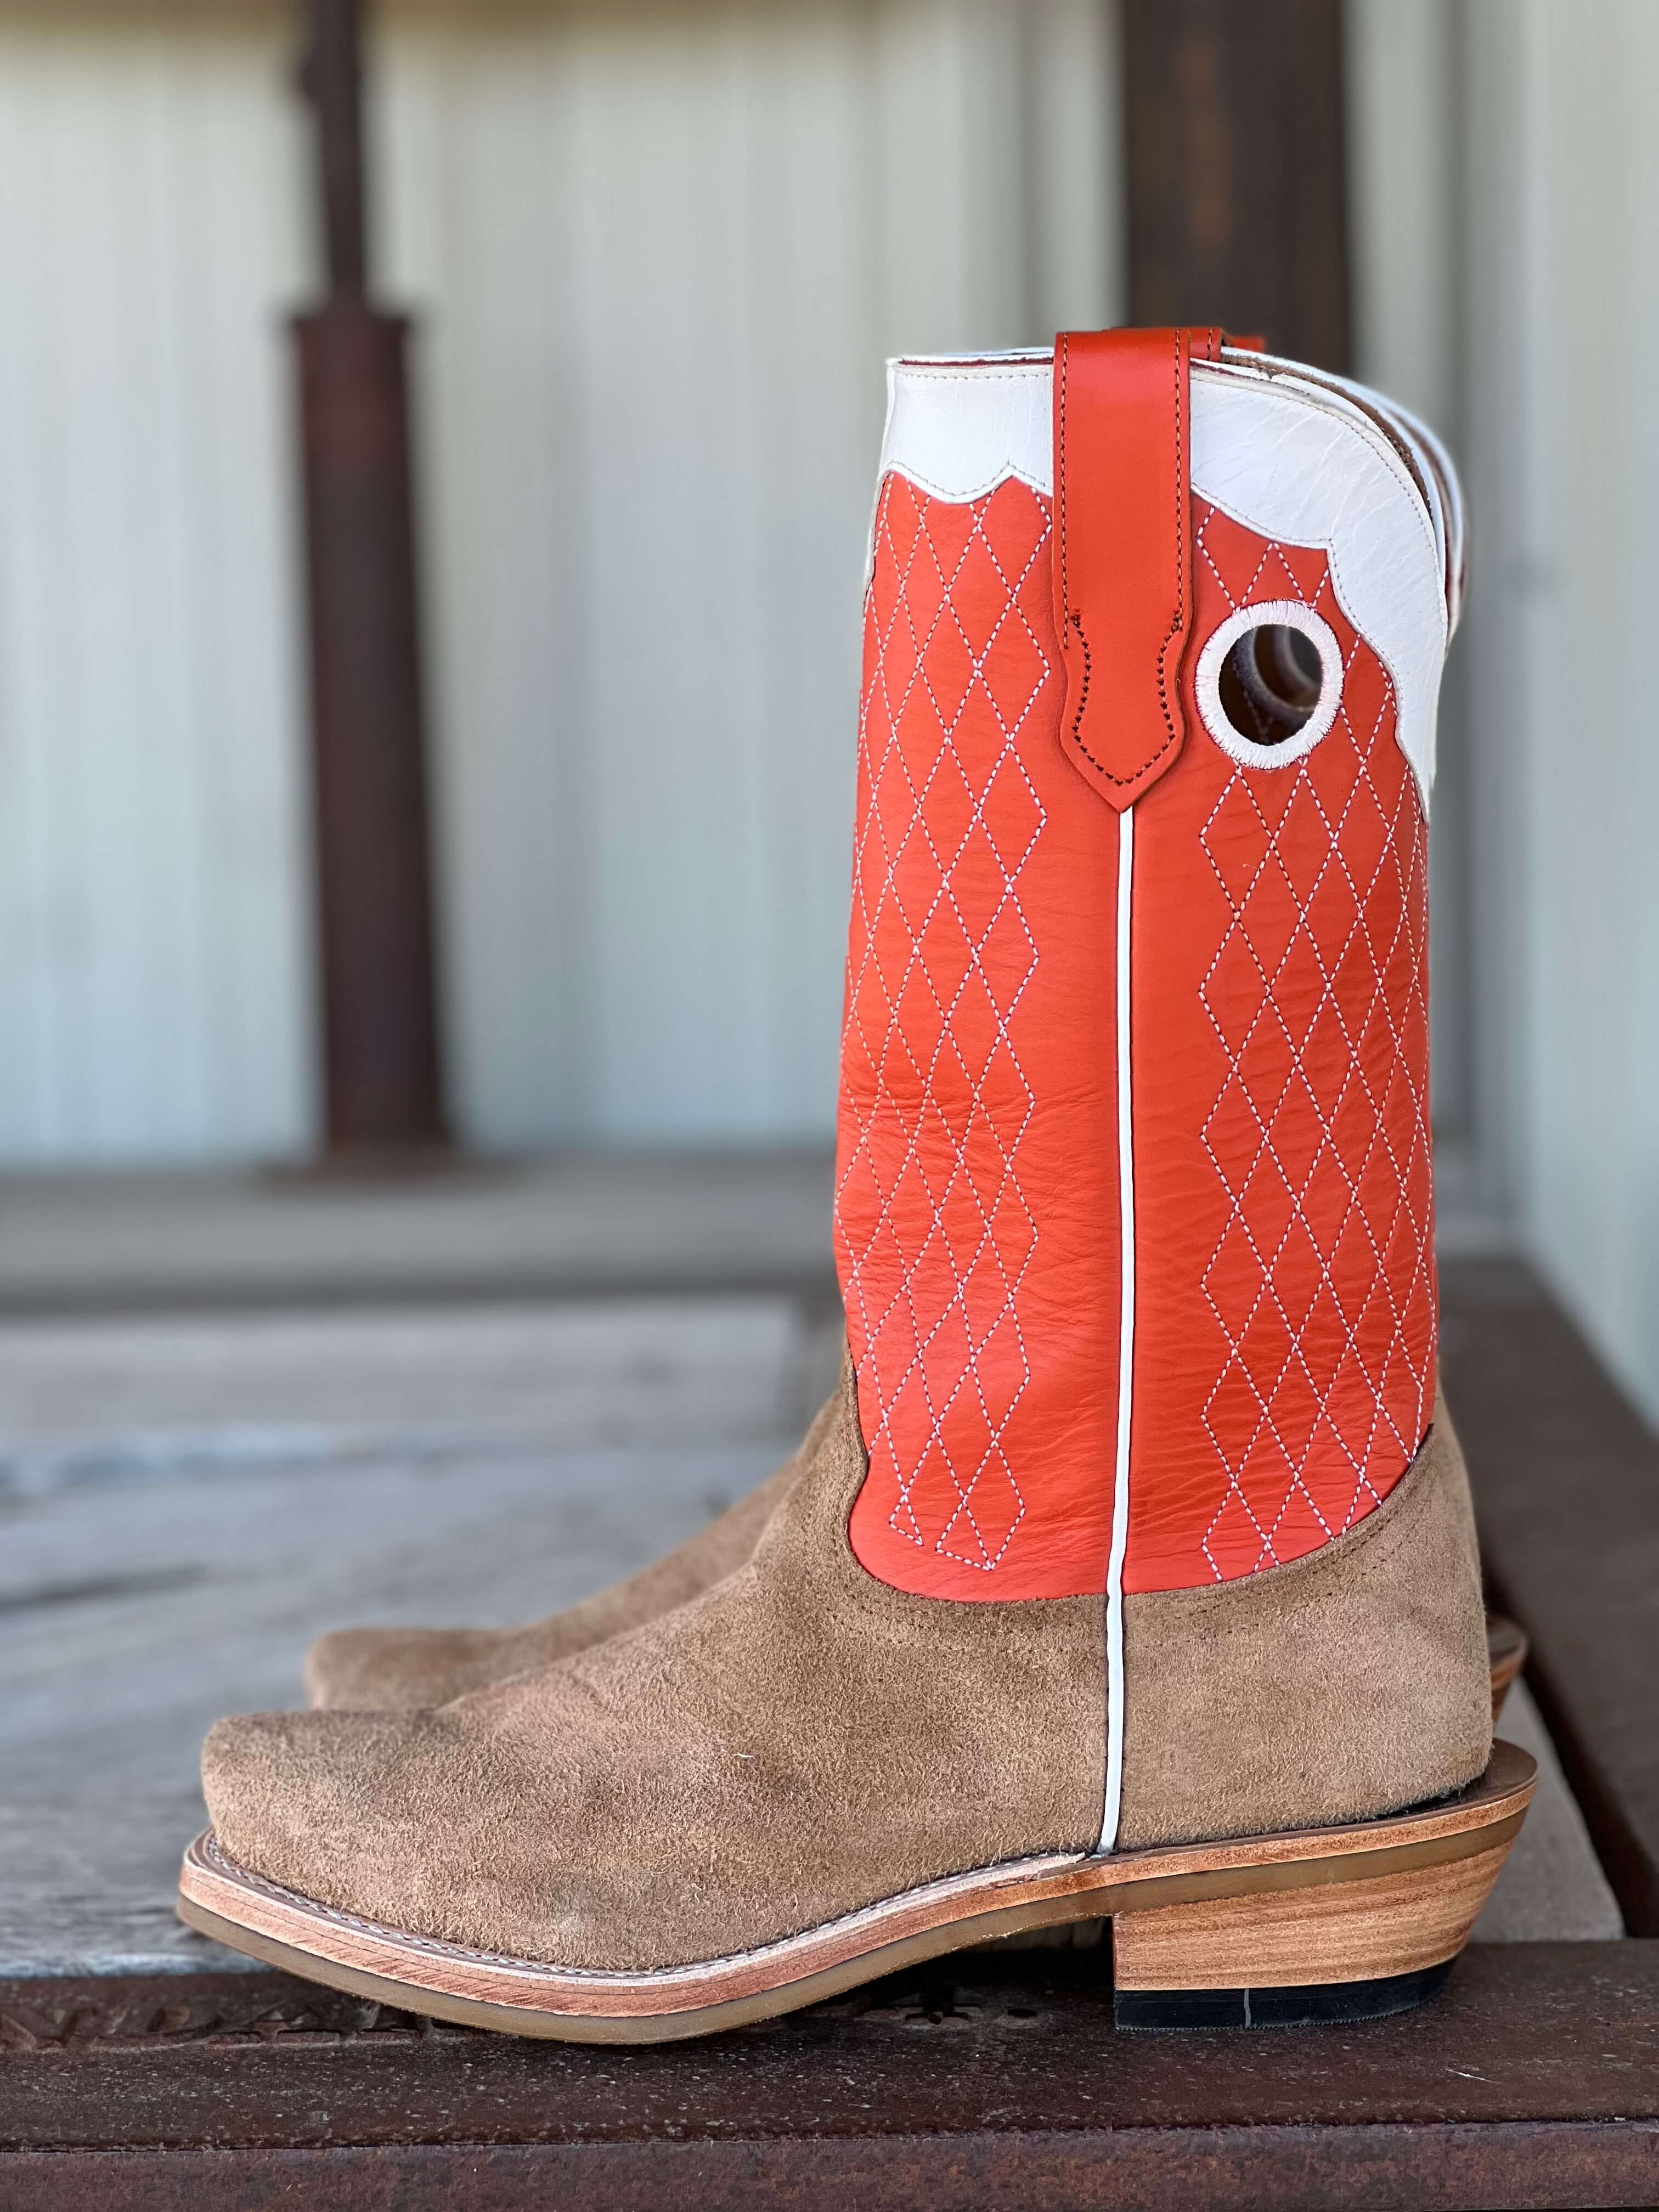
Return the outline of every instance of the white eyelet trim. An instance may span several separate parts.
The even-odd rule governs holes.
[[[1299,602],[1273,601],[1240,607],[1217,628],[1202,648],[1197,665],[1196,692],[1200,714],[1210,734],[1224,752],[1243,765],[1270,769],[1284,769],[1307,755],[1330,730],[1340,706],[1343,675],[1340,649],[1330,627],[1317,612]],[[1225,658],[1242,635],[1269,623],[1296,629],[1307,637],[1318,652],[1322,670],[1320,700],[1307,722],[1290,738],[1272,746],[1258,744],[1237,730],[1224,710],[1218,681]]]

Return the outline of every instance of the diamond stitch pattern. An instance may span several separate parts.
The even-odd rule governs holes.
[[[1046,502],[1014,482],[966,505],[933,501],[896,477],[882,488],[868,599],[835,1231],[870,1468],[850,1531],[860,1559],[898,1586],[952,1597],[1051,1595],[1103,1587],[1116,1357],[1115,1046],[1109,1013],[1116,875],[1109,813],[1060,759]],[[1432,1407],[1436,1313],[1427,1091],[1425,827],[1381,663],[1342,615],[1322,553],[1272,545],[1195,504],[1196,636],[1250,600],[1299,598],[1331,623],[1345,662],[1343,711],[1321,745],[1286,771],[1241,768],[1210,741],[1192,702],[1182,757],[1137,810],[1133,971],[1138,1263],[1135,1404],[1127,1591],[1228,1580],[1303,1556],[1370,1511],[1410,1463]]]
[[[861,1343],[860,1385],[876,1409],[866,1418],[872,1478],[891,1492],[890,1526],[911,1542],[989,1573],[1000,1564],[1026,1510],[1003,1437],[1031,1373],[1018,1301],[1036,1230],[1020,1185],[1020,1146],[1034,1101],[1019,1060],[1018,1010],[1039,957],[1020,905],[1020,879],[1043,831],[1045,811],[1022,758],[1021,735],[1054,672],[1051,656],[1022,603],[1046,586],[1047,517],[1029,500],[942,507],[894,477],[881,493],[871,614],[873,643],[860,719],[860,767],[872,796],[856,836],[844,1048],[855,1133],[838,1167],[836,1236],[849,1310]],[[906,1242],[898,1223],[921,1217],[930,1224],[919,1243]]]
[[[1137,1064],[1139,1084],[1159,1084],[1158,1116],[1190,1115],[1198,1149],[1159,1160],[1158,1124],[1137,1147],[1137,1179],[1170,1194],[1197,1267],[1183,1293],[1156,1252],[1145,1256],[1161,1280],[1143,1308],[1146,1352],[1157,1361],[1164,1334],[1181,1328],[1193,1342],[1175,1400],[1137,1413],[1127,1589],[1155,1589],[1228,1579],[1304,1556],[1377,1505],[1414,1455],[1431,1416],[1437,1321],[1428,1087],[1426,829],[1415,783],[1395,738],[1395,701],[1384,669],[1342,613],[1322,554],[1269,544],[1195,500],[1194,557],[1199,640],[1237,607],[1277,598],[1315,606],[1339,638],[1346,675],[1335,726],[1313,751],[1284,771],[1243,767],[1211,741],[1190,698],[1188,741],[1158,816],[1146,806],[1143,858],[1180,890],[1180,950],[1153,947],[1136,986],[1176,1000],[1191,991],[1205,1034],[1169,1078]],[[1156,1235],[1161,1212],[1154,1199],[1142,1208],[1143,1236]]]
[[[1096,1133],[1109,1128],[1112,1099],[1077,1072],[1111,1055],[1089,1046],[1090,1005],[1109,1003],[1109,965],[1096,978],[1114,877],[1094,859],[1115,827],[1060,754],[1048,504],[1017,480],[969,504],[934,501],[896,475],[880,492],[868,597],[834,1233],[870,1467],[851,1529],[860,1559],[902,1587],[961,1597],[1051,1594],[1059,1571],[1097,1589],[1109,1538],[1109,1486],[1100,1483],[1097,1436],[1115,1389],[1115,1262],[1085,1268],[1099,1302],[1073,1292],[1081,1244],[1115,1229],[1101,1196],[1116,1170]],[[1070,1163],[1080,1136],[1091,1145],[1080,1168]]]

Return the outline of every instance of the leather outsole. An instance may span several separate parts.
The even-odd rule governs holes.
[[[957,1949],[1037,1928],[1113,1917],[1118,1985],[1158,1990],[1353,1984],[1418,1975],[1456,1956],[1522,1823],[1537,1772],[1528,1754],[1500,1741],[1485,1774],[1463,1791],[1431,1807],[1340,1826],[1095,1856],[1064,1851],[953,1874],[755,1949],[673,1967],[616,1974],[482,1952],[380,1925],[284,1889],[234,1863],[208,1831],[189,1847],[181,1872],[179,1911],[188,1925],[226,1945],[303,1978],[436,2019],[528,2036],[595,2044],[649,2044],[705,2035],[792,2011]]]

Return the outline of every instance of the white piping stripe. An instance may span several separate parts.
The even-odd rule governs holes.
[[[1115,1847],[1121,1792],[1124,1711],[1122,1575],[1127,1534],[1135,1292],[1135,1241],[1130,1020],[1131,1001],[1130,951],[1133,860],[1133,805],[1121,812],[1116,933],[1117,1130],[1121,1222],[1120,1252],[1121,1297],[1120,1364],[1112,1533],[1106,1588],[1107,1735],[1103,1816],[1097,1851],[1103,1855]]]

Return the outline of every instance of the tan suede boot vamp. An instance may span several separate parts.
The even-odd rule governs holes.
[[[304,1684],[312,1706],[359,1711],[410,1711],[439,1705],[527,1670],[556,1662],[661,1616],[720,1582],[750,1559],[768,1522],[811,1455],[835,1410],[833,1395],[816,1416],[800,1448],[774,1474],[665,1557],[571,1607],[533,1623],[502,1628],[463,1629],[367,1626],[332,1632],[313,1642],[304,1662]]]
[[[482,1951],[604,1971],[673,1966],[754,1948],[939,1876],[1040,1853],[1090,1850],[1099,1831],[1107,1712],[1103,1607],[1098,1596],[1002,1603],[942,1602],[902,1593],[865,1573],[848,1548],[846,1522],[867,1467],[849,1374],[812,1458],[745,1567],[675,1612],[583,1655],[423,1714],[265,1714],[220,1723],[204,1751],[205,1792],[221,1846],[240,1866],[347,1915]],[[1133,1747],[1119,1846],[1366,1817],[1459,1788],[1484,1769],[1492,1741],[1482,1622],[1462,1462],[1444,1419],[1383,1507],[1310,1559],[1209,1591],[1164,1593],[1125,1604]]]

